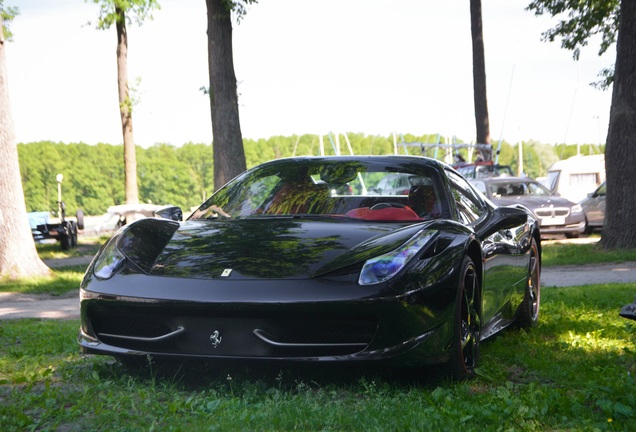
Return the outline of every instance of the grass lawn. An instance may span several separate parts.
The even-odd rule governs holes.
[[[636,261],[636,250],[627,250],[607,251],[602,249],[595,243],[584,244],[570,243],[552,243],[552,244],[542,244],[542,256],[543,266],[574,265],[583,265],[593,263],[606,263],[617,262]]]
[[[18,280],[0,280],[0,292],[20,292],[26,294],[42,294],[61,295],[78,289],[87,265],[72,265],[53,269],[54,273],[52,277],[38,278],[33,278]],[[93,237],[95,238],[80,239],[78,247],[63,251],[61,249],[59,243],[36,243],[38,254],[42,260],[56,260],[86,256],[94,256],[106,239],[105,237]]]
[[[528,332],[512,328],[483,343],[477,378],[467,382],[452,382],[439,375],[437,367],[405,371],[365,366],[343,368],[328,364],[310,366],[223,364],[191,364],[178,369],[152,366],[131,371],[109,357],[81,355],[76,340],[79,321],[25,319],[0,321],[0,431],[50,430],[69,431],[102,430],[107,431],[292,430],[315,431],[357,430],[504,431],[636,431],[636,322],[619,317],[617,310],[634,299],[636,288],[633,284],[609,284],[566,288],[543,288],[540,325]],[[544,266],[597,262],[611,257],[610,261],[636,261],[636,253],[627,250],[612,255],[600,254],[594,245],[544,245]],[[60,293],[77,289],[82,276],[83,268],[57,268],[52,279],[0,283],[0,290],[34,293]],[[40,254],[59,254],[56,250],[44,248]]]
[[[103,236],[101,237],[97,237],[79,238],[77,247],[71,248],[67,250],[62,250],[60,245],[58,242],[50,243],[36,243],[36,248],[41,259],[45,260],[69,258],[83,256],[94,256],[97,252],[103,243],[107,240],[108,236]]]
[[[619,317],[616,311],[633,299],[636,289],[631,285],[598,285],[582,287],[543,289],[540,325],[528,332],[511,328],[483,343],[478,378],[467,382],[451,382],[436,374],[437,368],[396,372],[389,369],[345,368],[328,365],[306,367],[200,364],[177,369],[145,368],[130,371],[108,357],[81,355],[75,342],[79,321],[33,320],[8,320],[0,328],[0,431],[46,430],[75,431],[94,430],[114,431],[285,430],[321,431],[350,430],[481,431],[636,430],[636,332],[636,323]]]

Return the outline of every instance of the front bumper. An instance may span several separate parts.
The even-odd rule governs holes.
[[[565,225],[541,225],[540,229],[541,235],[559,234],[568,235],[579,235],[584,233],[586,227],[585,220]]]
[[[121,282],[129,276],[115,276],[114,280],[96,282],[115,289],[97,293],[83,288],[80,301],[81,325],[78,341],[84,353],[120,356],[139,356],[226,359],[257,359],[307,361],[337,361],[385,359],[399,357],[406,363],[424,364],[444,361],[451,336],[454,305],[453,291],[438,285],[425,288],[417,295],[399,296],[382,294],[375,288],[355,286],[328,286],[318,281],[277,281],[275,286],[226,285],[223,289],[202,288],[210,281],[163,278],[132,275],[152,283],[153,288],[145,288],[153,298],[121,294]],[[141,293],[140,284],[130,283],[128,291]]]

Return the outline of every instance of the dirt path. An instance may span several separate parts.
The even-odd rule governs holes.
[[[631,283],[636,282],[636,262],[627,262],[625,263],[591,264],[583,266],[562,266],[546,268],[543,269],[541,279],[541,287],[547,287],[553,286],[558,287],[611,283]]]
[[[41,295],[31,295],[16,293],[0,293],[0,319],[35,318],[68,319],[79,318],[79,302],[78,293],[74,291],[61,296]]]

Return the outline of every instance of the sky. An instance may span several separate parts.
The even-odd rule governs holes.
[[[243,138],[257,139],[296,134],[362,133],[369,135],[438,134],[465,142],[475,142],[475,130],[469,1],[463,0],[260,0],[233,29],[234,65],[238,83],[240,119]],[[118,107],[115,27],[101,31],[90,25],[98,17],[98,6],[81,0],[4,0],[5,6],[17,6],[21,14],[10,24],[15,40],[6,47],[9,88],[17,142],[51,141],[119,144],[123,141]],[[482,0],[482,7],[490,130],[493,143],[535,140],[551,144],[592,144],[605,143],[612,93],[591,88],[601,69],[614,65],[615,46],[600,58],[595,40],[583,50],[579,62],[557,42],[543,42],[540,34],[558,22],[552,17],[538,17],[524,9],[531,0]],[[141,26],[129,25],[128,76],[140,99],[133,112],[134,139],[138,146],[212,142],[209,100],[199,88],[209,86],[206,7],[204,0],[159,0],[161,8]]]

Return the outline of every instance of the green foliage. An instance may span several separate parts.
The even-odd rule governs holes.
[[[255,364],[195,363],[178,368],[160,364],[150,357],[147,368],[128,369],[109,358],[80,355],[75,339],[79,325],[78,320],[12,320],[3,322],[0,331],[0,419],[2,430],[256,430],[425,430],[454,431],[634,430],[636,355],[632,322],[619,317],[616,311],[634,296],[630,285],[605,285],[562,289],[546,289],[542,294],[542,315],[537,327],[528,332],[511,328],[483,343],[477,379],[467,382],[451,382],[438,375],[436,367],[417,370],[376,369],[367,364],[349,368],[327,365],[269,367]]]
[[[614,80],[614,67],[610,68],[604,68],[596,75],[601,79],[598,81],[590,84],[595,88],[601,90],[606,90],[613,84]]]
[[[152,19],[152,11],[160,9],[157,0],[84,0],[87,2],[91,2],[99,6],[99,15],[97,23],[95,25],[97,29],[104,30],[109,28],[116,22],[125,19],[127,24],[135,23],[140,26],[145,19]]]
[[[1,26],[0,39],[3,39],[7,41],[13,41],[13,35],[9,28],[10,24],[17,15],[19,15],[19,8],[10,6],[5,7],[3,4],[4,0],[0,0],[0,10]]]
[[[121,145],[98,144],[92,145],[81,143],[66,144],[43,141],[27,144],[18,144],[18,150],[23,187],[28,211],[55,211],[57,207],[57,185],[55,178],[58,173],[63,173],[62,193],[68,215],[74,215],[77,209],[82,209],[86,215],[99,215],[105,213],[108,207],[125,203],[124,184],[123,149]],[[177,205],[186,210],[198,205],[213,192],[213,166],[212,147],[208,144],[188,143],[179,147],[163,144],[157,144],[148,148],[137,147],[137,168],[140,202]],[[266,161],[278,158],[321,154],[318,135],[306,135],[278,136],[258,140],[244,139],[247,166],[251,167]],[[556,160],[576,154],[577,145],[552,146],[531,141],[523,143],[524,173],[534,178],[546,175],[547,170]],[[394,153],[394,136],[369,136],[359,133],[349,133],[347,137],[354,153],[358,155],[388,155]],[[513,173],[517,170],[518,146],[503,142],[498,163],[513,166]],[[407,154],[444,158],[446,150],[435,148],[418,148],[410,147]],[[440,139],[437,134],[419,136],[407,135],[400,137],[408,142],[437,143]],[[336,135],[323,136],[325,155],[336,155]],[[340,154],[350,154],[344,135],[339,135]],[[591,151],[602,152],[591,145],[580,147],[581,152],[587,154]],[[406,151],[399,147],[398,152],[403,155]]]
[[[247,14],[247,7],[251,4],[257,3],[257,0],[222,0],[223,5],[225,9],[229,12],[233,12],[235,15],[238,22]]]
[[[585,155],[596,154],[600,154],[604,152],[604,145],[600,148],[596,145],[591,144],[582,146],[561,144],[555,145],[544,144],[532,140],[527,142],[522,142],[523,166],[523,171],[528,177],[535,178],[541,177],[546,175],[548,170],[552,164],[559,160],[566,159],[579,153]],[[504,141],[501,145],[499,157],[499,164],[511,166],[513,173],[517,174],[518,168],[518,144],[512,145]]]
[[[620,0],[582,0],[578,1],[566,0],[533,0],[525,9],[533,12],[537,15],[549,14],[554,17],[559,17],[560,21],[555,27],[543,32],[543,40],[552,42],[560,38],[562,48],[572,51],[574,60],[579,60],[581,48],[587,45],[592,37],[600,35],[601,39],[599,55],[605,53],[611,45],[615,43],[618,30],[620,11]],[[600,89],[608,89],[613,82],[614,67],[601,70],[599,74],[600,80],[590,85]]]
[[[79,207],[87,214],[103,214],[109,206],[125,203],[123,161],[121,160],[122,146],[114,146],[103,144],[92,146],[81,143],[69,145],[46,141],[30,144],[18,144],[18,150],[22,180],[28,211],[57,210],[57,184],[55,178],[58,173],[63,173],[62,193],[68,215],[73,215]]]
[[[171,204],[178,205],[186,209],[199,204],[200,190],[197,190],[197,185],[189,167],[179,159],[177,153],[178,149],[172,146],[164,144],[159,144],[139,152],[137,158],[138,164],[139,192],[145,201],[161,204]],[[195,150],[189,146],[186,150]]]
[[[620,11],[620,0],[583,0],[579,1],[563,0],[533,0],[526,9],[532,11],[537,15],[548,14],[561,17],[567,14],[567,18],[563,18],[555,27],[543,33],[544,40],[552,42],[556,39],[561,39],[561,47],[573,51],[573,58],[578,59],[580,55],[580,49],[588,44],[590,38],[596,35],[601,35],[601,43],[599,51],[599,55],[603,54],[616,40]]]
[[[592,144],[580,146],[572,145],[558,144],[553,147],[558,159],[566,159],[576,155],[579,153],[583,155],[603,154],[605,151],[605,146],[600,146],[600,149],[598,145],[592,145]]]

